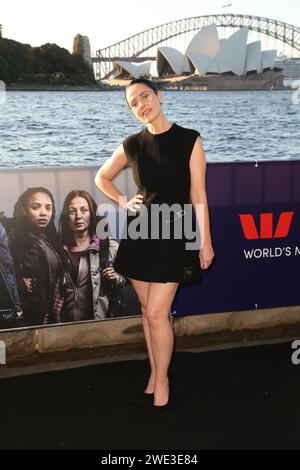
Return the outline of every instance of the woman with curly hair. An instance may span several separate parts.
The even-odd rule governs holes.
[[[8,232],[10,249],[14,258],[18,289],[25,322],[27,326],[39,325],[62,322],[61,318],[63,302],[63,292],[64,272],[56,229],[54,224],[55,212],[55,203],[52,193],[44,187],[33,187],[26,190],[18,199],[14,207],[13,219],[3,219],[2,221]]]

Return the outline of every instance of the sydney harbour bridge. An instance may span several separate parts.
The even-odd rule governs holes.
[[[149,29],[134,35],[112,45],[96,51],[96,56],[92,59],[96,66],[96,80],[107,78],[111,75],[113,68],[113,62],[123,60],[133,62],[142,62],[148,60],[155,60],[155,49],[158,45],[173,46],[174,48],[175,41],[188,39],[191,34],[211,24],[215,24],[219,28],[229,28],[236,29],[246,26],[258,35],[264,35],[282,43],[288,46],[294,57],[300,57],[300,28],[296,26],[276,20],[263,17],[246,15],[232,14],[222,14],[218,15],[209,15],[187,18],[163,24]]]

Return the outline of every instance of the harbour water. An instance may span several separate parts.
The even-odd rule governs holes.
[[[0,166],[8,168],[81,165],[101,165],[127,136],[142,129],[142,125],[136,121],[126,105],[123,92],[28,92],[12,91],[6,93],[6,102],[0,105]],[[183,126],[197,129],[201,134],[208,162],[248,161],[261,160],[300,160],[299,136],[300,106],[292,98],[295,91],[206,92],[188,91],[182,92],[165,91],[163,108],[169,120]]]

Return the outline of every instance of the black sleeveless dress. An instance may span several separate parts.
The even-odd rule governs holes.
[[[123,145],[129,164],[132,168],[134,180],[138,188],[137,192],[144,195],[144,208],[139,212],[127,211],[127,223],[124,228],[114,266],[116,271],[126,277],[133,279],[152,282],[186,282],[199,280],[201,274],[199,258],[199,248],[187,249],[186,241],[191,242],[190,235],[186,236],[183,225],[187,215],[187,206],[191,211],[191,206],[189,198],[190,186],[190,176],[189,161],[196,140],[200,132],[173,124],[167,131],[159,134],[151,134],[147,128],[140,132],[130,136],[124,140]],[[153,219],[153,209],[157,213],[158,208],[171,208],[175,211],[162,210],[160,218]],[[140,228],[141,238],[133,238],[131,228]],[[193,226],[194,231],[196,226],[194,217]],[[165,236],[165,229],[170,231]],[[157,227],[157,220],[161,221]],[[180,234],[179,223],[182,229]],[[145,238],[145,229],[147,233]]]

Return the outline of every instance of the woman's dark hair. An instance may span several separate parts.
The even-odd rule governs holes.
[[[47,195],[50,199],[52,204],[52,214],[49,222],[47,226],[44,230],[45,235],[52,241],[57,240],[57,234],[54,222],[56,211],[54,198],[51,192],[47,188],[41,187],[32,187],[27,189],[25,192],[20,195],[17,201],[14,206],[13,217],[18,218],[23,218],[24,222],[24,230],[29,232],[32,231],[32,232],[36,231],[35,229],[29,221],[25,214],[28,207],[30,198],[37,193],[43,193]]]
[[[20,195],[14,206],[13,217],[16,219],[14,240],[12,244],[12,249],[17,259],[22,258],[26,249],[28,241],[28,237],[30,233],[36,234],[37,230],[30,222],[25,214],[25,212],[28,206],[30,198],[35,194],[40,192],[49,196],[52,204],[52,214],[49,222],[47,226],[43,231],[44,234],[53,245],[58,252],[59,250],[58,237],[54,221],[56,212],[54,198],[51,192],[47,188],[41,187],[26,188],[28,189]]]
[[[47,188],[41,187],[31,187],[33,188],[28,188],[25,192],[20,195],[17,201],[14,206],[13,216],[16,217],[20,217],[24,216],[24,211],[26,211],[29,201],[30,198],[35,194],[39,192],[44,193],[50,197],[52,204],[52,216],[51,218],[55,219],[55,203],[54,198],[52,194]]]
[[[129,84],[126,86],[125,91],[125,98],[128,105],[127,96],[127,91],[132,85],[139,84],[143,84],[153,91],[156,95],[158,91],[159,91],[155,83],[147,79],[143,78],[136,78],[132,80],[131,80]]]
[[[75,242],[73,233],[69,225],[69,209],[70,203],[74,198],[79,197],[83,198],[86,200],[89,207],[90,215],[89,233],[92,237],[96,232],[97,219],[96,217],[97,207],[96,203],[90,194],[86,191],[76,189],[78,190],[73,190],[66,196],[63,207],[59,222],[59,234],[62,245],[73,246]]]

